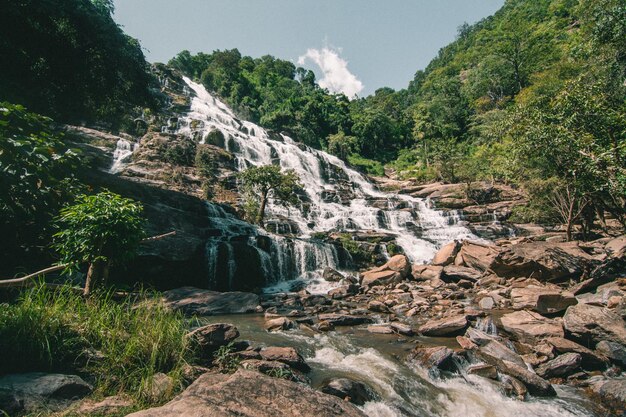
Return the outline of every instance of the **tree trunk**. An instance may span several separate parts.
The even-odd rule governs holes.
[[[566,232],[566,241],[569,242],[572,240],[572,232],[574,217],[574,212],[575,200],[573,197],[570,202],[569,207],[567,219]]]
[[[267,200],[267,193],[262,193],[261,197],[261,201],[257,218],[257,222],[259,226],[263,227],[264,213],[266,208]]]
[[[83,295],[86,297],[90,296],[91,293],[96,286],[99,285],[100,281],[104,280],[108,275],[109,266],[107,262],[101,260],[97,260],[90,264],[87,274]]]

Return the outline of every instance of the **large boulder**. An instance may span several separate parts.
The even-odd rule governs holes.
[[[601,379],[593,381],[590,385],[590,388],[598,395],[607,408],[613,411],[611,415],[623,417],[626,413],[626,379]]]
[[[419,328],[420,333],[427,336],[446,336],[458,334],[463,331],[468,327],[469,323],[466,316],[462,315],[457,315],[459,316],[447,317],[441,319],[428,321]]]
[[[596,347],[599,353],[597,353],[577,343],[561,337],[551,337],[544,340],[551,346],[552,346],[554,350],[560,354],[567,353],[576,353],[580,355],[582,360],[580,365],[584,368],[589,370],[600,369],[606,367],[608,360],[600,349],[600,344]]]
[[[453,282],[457,282],[463,280],[474,282],[478,280],[482,275],[482,273],[474,269],[466,267],[453,265],[449,265],[444,267],[441,275],[441,280],[448,283]]]
[[[597,262],[597,260],[580,248],[576,242],[549,242],[534,241],[511,245],[505,248],[494,258],[490,265],[490,269],[500,277],[531,277],[543,281],[553,281],[562,280],[572,277],[580,277],[590,264]]]
[[[180,416],[197,417],[289,417],[293,416],[308,417],[326,416],[365,417],[364,413],[348,402],[333,396],[316,391],[304,385],[282,379],[270,377],[257,372],[241,370],[231,375],[207,373],[201,376],[181,394],[163,406],[137,412],[129,415],[133,417],[176,417]]]
[[[445,266],[453,263],[462,245],[457,241],[453,241],[443,246],[435,255],[431,263],[432,265],[439,266]]]
[[[580,341],[583,345],[592,346],[599,342],[604,340],[618,343],[622,345],[626,345],[626,324],[622,318],[617,314],[609,309],[588,304],[579,304],[568,308],[564,316],[563,321],[566,332],[573,338]]]
[[[563,311],[572,305],[578,304],[574,294],[562,290],[555,286],[549,286],[538,284],[531,284],[512,288],[510,294],[513,309],[531,309],[543,314],[551,314]]]
[[[236,327],[230,324],[224,323],[216,323],[200,327],[190,332],[188,336],[192,341],[195,346],[197,346],[205,357],[210,357],[219,347],[227,345],[239,337],[240,333]]]
[[[506,314],[501,317],[501,323],[504,330],[513,335],[519,341],[531,344],[548,337],[563,337],[564,333],[562,325],[559,320],[550,319],[533,312],[523,310]]]
[[[444,346],[428,347],[418,346],[409,354],[409,360],[413,360],[421,366],[427,369],[449,370],[454,367],[452,359],[454,352],[450,349]]]
[[[407,278],[411,271],[411,265],[408,259],[405,255],[394,255],[388,262],[381,266],[368,271],[362,274],[362,280],[361,285],[364,286],[385,285],[401,281]]]
[[[622,367],[626,367],[626,346],[615,342],[605,341],[600,341],[596,346],[596,351],[601,355],[606,357],[615,363],[621,365]]]
[[[462,245],[456,257],[455,262],[456,265],[461,265],[476,269],[484,272],[490,269],[492,263],[501,250],[501,248],[494,245],[490,245],[471,241],[463,241]]]
[[[0,406],[14,409],[15,412],[23,410],[30,411],[41,409],[59,410],[65,408],[75,401],[91,393],[92,387],[77,375],[35,373],[11,374],[0,377]]]
[[[191,315],[206,316],[213,315],[250,313],[255,311],[259,305],[260,299],[258,295],[252,293],[242,292],[219,292],[200,289],[192,287],[183,287],[163,292],[163,301],[165,305],[175,310],[179,310],[186,314]]]
[[[363,405],[367,402],[373,399],[371,390],[363,383],[346,378],[335,378],[328,381],[320,388],[323,393],[330,394],[357,405]]]

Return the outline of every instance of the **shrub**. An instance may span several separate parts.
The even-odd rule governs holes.
[[[365,172],[370,175],[383,176],[384,174],[384,170],[383,165],[379,162],[374,160],[368,159],[358,155],[354,154],[348,156],[348,161],[350,165],[357,169]]]
[[[196,150],[197,146],[193,139],[186,137],[182,137],[179,141],[172,143],[168,143],[163,156],[165,161],[174,165],[191,166],[193,165],[196,154]]]

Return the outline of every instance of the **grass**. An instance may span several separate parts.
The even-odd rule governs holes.
[[[162,372],[173,378],[176,387],[181,387],[183,370],[186,364],[194,358],[186,336],[190,323],[178,313],[170,311],[159,303],[135,301],[153,297],[157,294],[144,292],[120,301],[114,300],[110,292],[96,294],[87,300],[68,286],[52,290],[41,284],[23,292],[17,302],[0,305],[0,357],[12,359],[8,361],[0,361],[0,374],[32,371],[78,373],[95,386],[95,395],[112,395],[126,393],[142,404],[150,405],[153,401],[148,394],[154,373]]]

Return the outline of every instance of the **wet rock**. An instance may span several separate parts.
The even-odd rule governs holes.
[[[267,347],[262,349],[259,353],[264,360],[274,361],[278,361],[286,364],[293,368],[302,372],[309,372],[310,368],[299,353],[293,347]]]
[[[500,359],[494,355],[484,354],[483,346],[478,351],[482,353],[481,358],[486,362],[496,367],[499,372],[506,374],[519,380],[525,385],[530,394],[538,396],[555,396],[556,392],[550,383],[528,369],[524,363],[520,364],[515,362],[511,362],[507,360]],[[494,342],[493,341],[488,343],[490,344]]]
[[[491,339],[479,347],[477,352],[479,357],[480,357],[486,362],[496,366],[498,362],[503,361],[516,364],[520,366],[525,366],[525,363],[520,355],[510,349],[498,341]]]
[[[316,391],[306,386],[282,379],[274,378],[255,372],[240,370],[231,375],[217,374],[204,374],[176,398],[163,406],[146,410],[131,414],[132,417],[174,417],[180,416],[235,417],[244,415],[248,417],[287,417],[297,415],[303,417],[338,416],[353,417],[364,417],[363,413],[350,403]]]
[[[444,267],[441,275],[441,280],[448,283],[453,282],[458,282],[464,280],[475,282],[482,276],[482,273],[474,269],[461,266],[449,265]]]
[[[534,343],[540,340],[550,337],[563,337],[564,333],[562,325],[559,320],[549,319],[533,312],[523,310],[503,315],[501,318],[502,327],[509,333],[515,336],[518,341],[529,343]]]
[[[581,354],[570,352],[559,356],[554,359],[543,364],[536,369],[537,374],[544,378],[563,377],[573,373],[579,369],[582,358]]]
[[[322,386],[321,390],[323,393],[330,394],[357,405],[363,405],[367,402],[373,399],[370,389],[363,383],[346,378],[336,378],[327,382]]]
[[[581,364],[582,367],[589,370],[604,368],[607,364],[607,360],[604,356],[600,355],[581,345],[567,339],[560,337],[550,337],[544,341],[551,346],[557,352],[562,354],[565,353],[576,353],[580,355],[582,359]],[[601,352],[599,345],[595,348],[600,352]],[[600,342],[603,343],[610,343],[608,342]]]
[[[537,285],[531,284],[527,286],[512,288],[510,294],[513,309],[531,309],[543,314],[551,314],[566,310],[569,306],[576,305],[578,302],[572,293],[558,289],[558,287],[550,287],[542,285]]]
[[[390,325],[386,324],[377,324],[375,325],[370,325],[367,327],[367,331],[371,333],[378,334],[394,334],[394,329],[392,329]]]
[[[453,263],[462,245],[456,240],[443,246],[436,254],[431,262],[432,265],[439,266],[445,266]]]
[[[241,369],[249,371],[255,371],[276,378],[282,378],[290,381],[308,384],[309,380],[300,372],[291,368],[290,366],[284,363],[276,361],[271,361],[259,359],[246,359],[240,363]]]
[[[413,360],[426,369],[434,368],[440,370],[450,370],[454,368],[454,365],[452,359],[454,352],[450,349],[444,346],[430,347],[417,346],[409,355],[409,360]]]
[[[358,316],[346,314],[334,313],[326,313],[324,314],[320,314],[319,317],[320,322],[326,322],[332,326],[355,326],[372,322],[371,318],[363,316]]]
[[[413,329],[408,325],[402,323],[396,322],[391,322],[390,326],[396,333],[407,336],[410,336],[414,334]]]
[[[255,311],[260,302],[259,296],[253,293],[239,292],[219,292],[200,289],[192,287],[183,287],[176,289],[163,292],[163,301],[165,305],[175,310],[179,310],[186,314],[203,316],[229,314],[233,314],[250,313]]]
[[[300,300],[303,306],[308,307],[316,306],[329,305],[333,302],[327,297],[321,294],[305,294],[300,297]]]
[[[477,345],[468,338],[464,336],[456,336],[456,340],[460,347],[466,350],[472,350],[478,347],[477,346]]]
[[[525,385],[520,381],[518,379],[508,375],[502,375],[502,381],[504,385],[504,389],[506,393],[510,396],[516,396],[519,400],[523,401],[527,395],[528,391]]]
[[[323,277],[326,281],[333,282],[341,281],[345,277],[341,273],[329,267],[326,267],[323,272]]]
[[[615,416],[623,416],[626,411],[626,379],[601,379],[592,382],[590,385],[591,389],[599,396],[608,409],[613,411]]]
[[[489,341],[494,340],[493,336],[473,327],[469,327],[466,331],[465,335],[471,342],[481,346],[489,342]]]
[[[266,330],[270,332],[288,330],[294,329],[298,327],[296,322],[285,317],[280,317],[266,320],[264,326]]]
[[[618,343],[609,341],[600,341],[596,346],[596,351],[601,355],[605,356],[613,362],[623,367],[626,367],[626,347]]]
[[[392,283],[396,283],[408,277],[411,271],[411,266],[408,258],[404,255],[395,255],[386,263],[379,267],[363,273],[363,279],[361,283],[362,286],[386,285]]]
[[[90,394],[93,388],[81,378],[75,375],[36,373],[25,373],[23,374],[11,374],[0,377],[0,389],[3,405],[9,408],[16,408],[20,410],[32,411],[44,408],[54,410],[59,410],[67,407],[74,401]]]
[[[188,335],[194,345],[198,347],[204,357],[211,357],[213,353],[221,346],[227,345],[235,340],[240,334],[236,327],[230,324],[222,323],[217,323],[200,327],[192,331]]]
[[[608,309],[587,304],[577,304],[579,305],[569,307],[563,319],[564,326],[567,333],[573,338],[580,341],[584,345],[594,345],[599,342],[604,340],[626,345],[626,324],[623,319],[612,311]]]
[[[467,368],[467,373],[473,375],[477,375],[486,378],[493,379],[497,379],[497,370],[494,366],[486,364],[477,364],[471,365]]]
[[[369,302],[367,306],[368,310],[375,312],[384,313],[389,312],[389,307],[388,309],[387,305],[380,301],[376,300],[373,300]]]
[[[437,320],[431,320],[420,326],[419,333],[428,336],[447,336],[456,334],[464,330],[468,327],[469,323],[466,316],[462,315],[457,316],[448,317]]]

